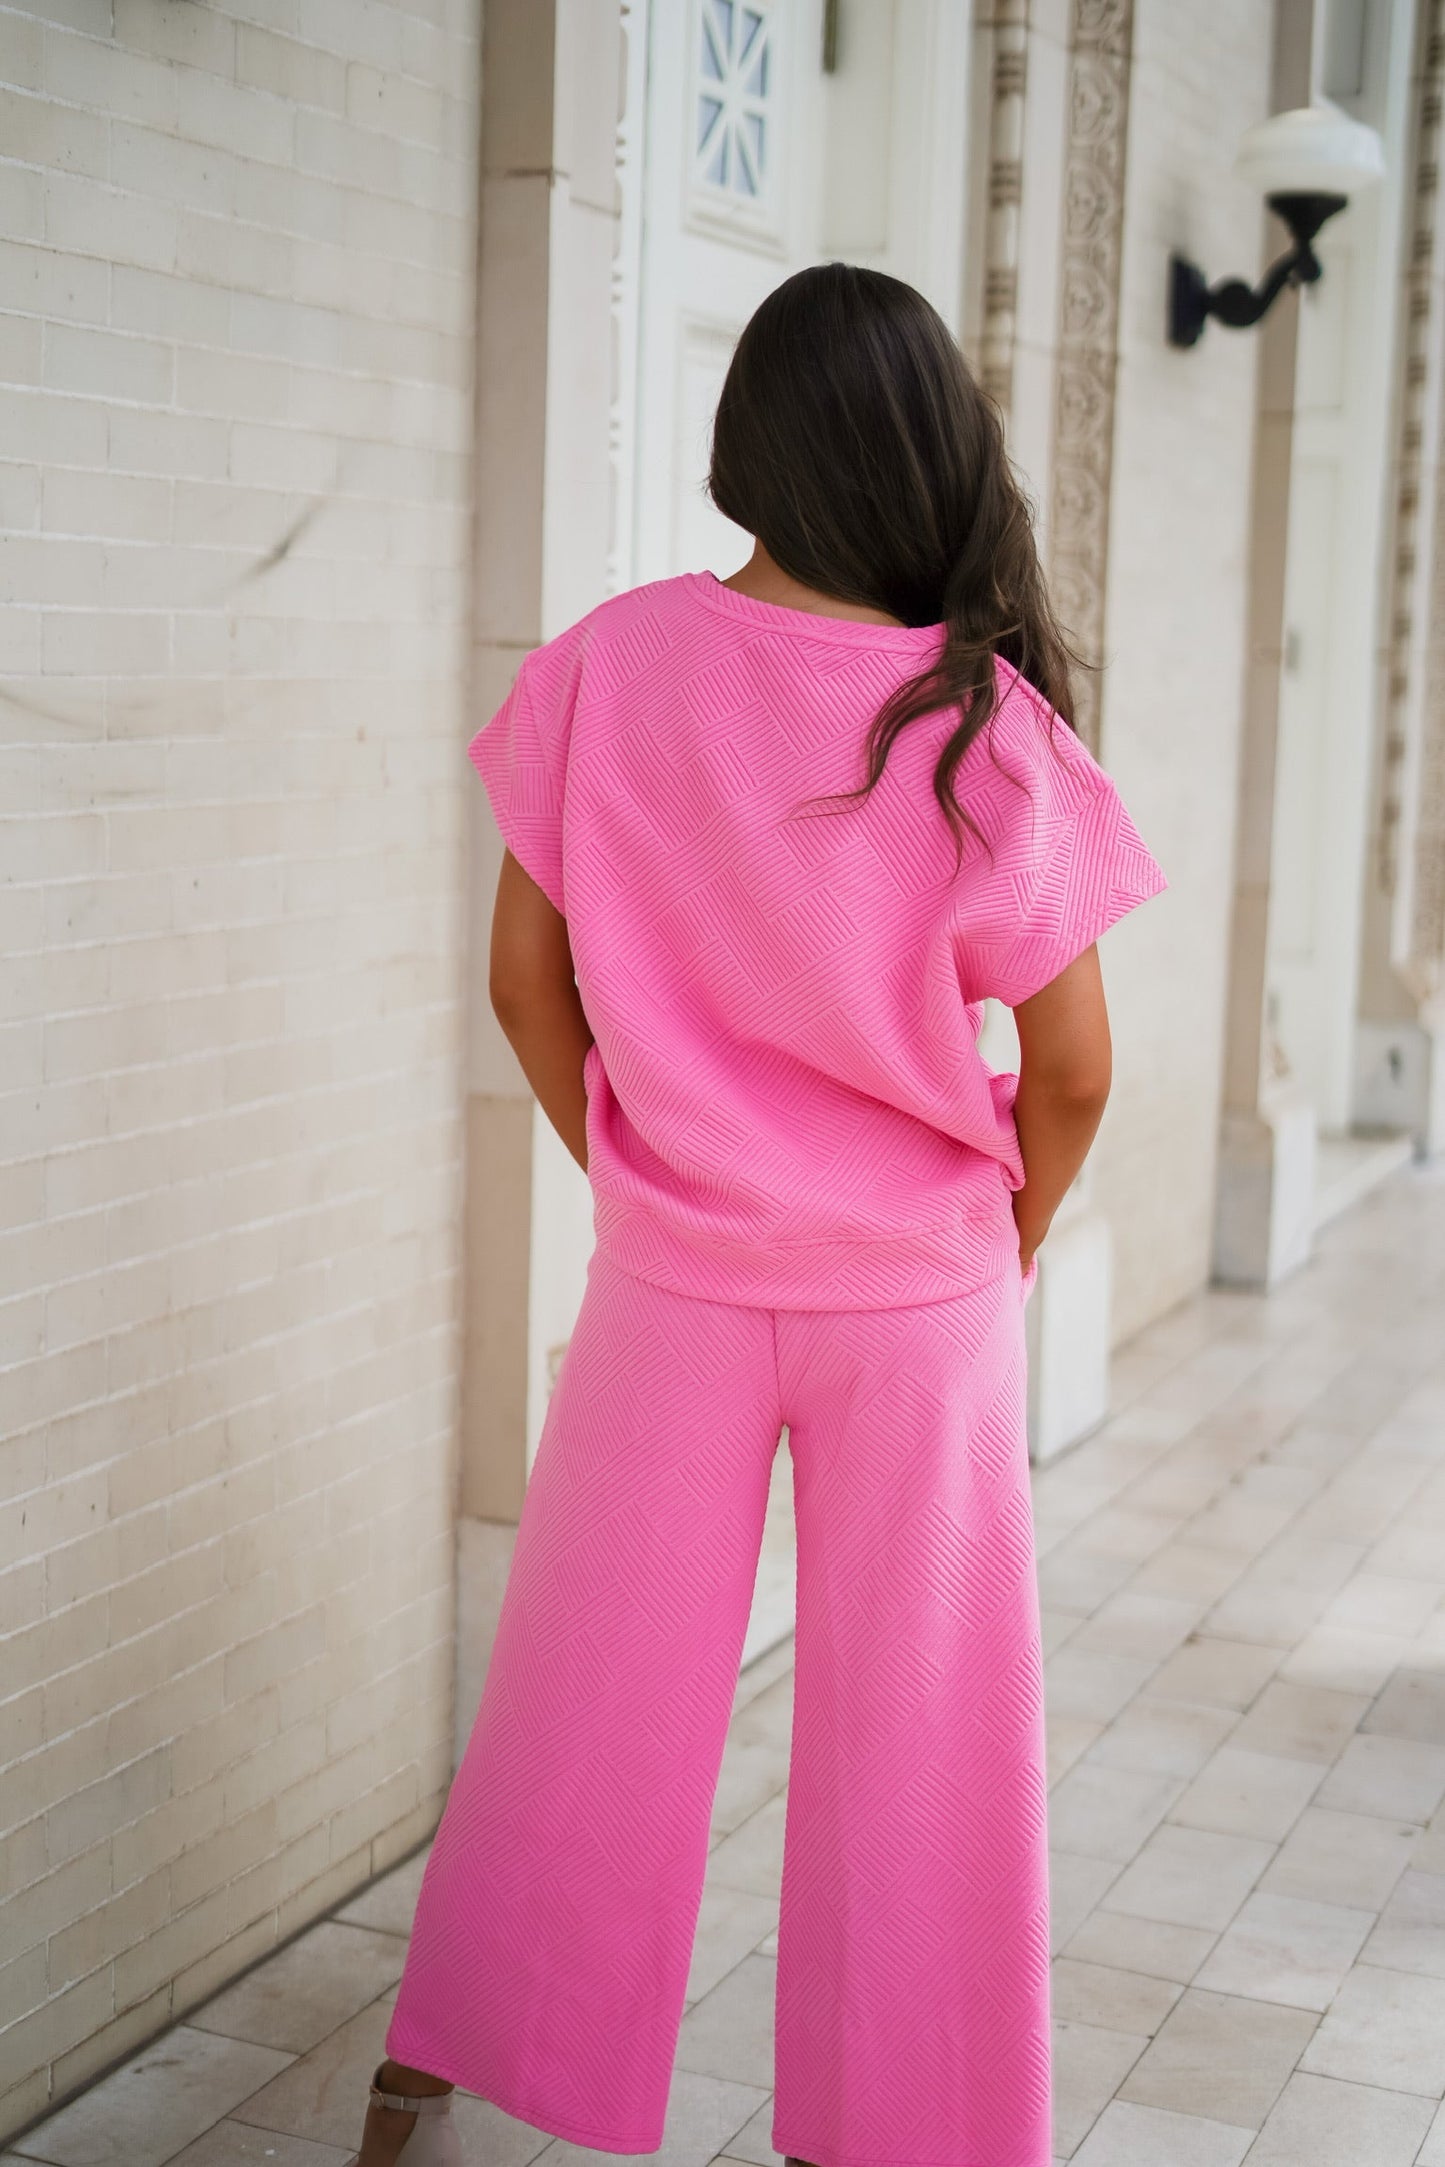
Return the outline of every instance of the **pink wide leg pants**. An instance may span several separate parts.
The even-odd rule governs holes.
[[[689,1298],[638,1280],[594,1250],[581,1309],[545,1416],[476,1722],[433,1843],[385,2050],[396,2060],[452,2080],[545,2132],[612,2153],[644,2154],[660,2148],[709,1846],[710,1820],[752,1597],[773,1456],[788,1424],[797,1520],[796,1672],[777,1947],[773,2147],[822,2167],[1049,2167],[1048,1912],[1041,1657],[1024,1419],[1024,1282],[1014,1273],[962,1298],[876,1311],[779,1311]]]

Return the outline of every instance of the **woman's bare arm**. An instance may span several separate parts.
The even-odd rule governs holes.
[[[498,884],[491,930],[489,990],[491,1005],[547,1117],[578,1164],[587,1171],[586,1093],[581,1069],[593,1038],[576,984],[566,921],[509,850],[505,852]]]
[[[1026,1182],[1013,1196],[1022,1268],[1026,1270],[1059,1205],[1081,1167],[1098,1128],[1108,1098],[1112,1076],[1112,1048],[1097,949],[1091,945],[1056,978],[1013,1010],[1020,1044],[1020,1079],[1014,1109]]]

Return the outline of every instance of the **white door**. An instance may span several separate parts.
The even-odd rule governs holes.
[[[714,509],[704,492],[712,415],[737,335],[771,289],[807,264],[837,258],[876,266],[921,287],[956,330],[961,297],[971,8],[959,0],[762,0],[632,0],[629,102],[640,108],[641,129],[624,124],[622,287],[635,283],[636,307],[621,320],[623,479],[614,572],[619,587],[704,568],[726,577],[747,559],[751,540]],[[792,1630],[795,1571],[790,1459],[777,1454],[744,1662]]]
[[[633,580],[637,583],[688,568],[730,573],[745,559],[748,546],[703,496],[711,416],[737,333],[764,296],[791,273],[818,258],[821,165],[822,0],[655,0],[650,12],[638,351]]]
[[[639,155],[641,214],[636,244],[635,383],[626,534],[618,551],[619,582],[633,584],[685,570],[734,571],[748,554],[748,541],[712,507],[704,493],[711,416],[737,335],[765,294],[806,264],[838,258],[882,268],[921,287],[956,327],[961,293],[970,7],[960,0],[792,0],[653,0],[634,33],[646,51],[633,83],[646,108]]]

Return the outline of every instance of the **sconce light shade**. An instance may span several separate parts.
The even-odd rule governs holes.
[[[1377,131],[1352,119],[1328,99],[1274,116],[1245,133],[1235,160],[1235,172],[1258,191],[1291,233],[1294,247],[1278,258],[1255,287],[1236,277],[1210,284],[1200,268],[1177,250],[1170,255],[1167,294],[1167,335],[1171,344],[1186,348],[1196,343],[1210,317],[1231,328],[1245,328],[1259,322],[1285,287],[1309,285],[1321,277],[1323,266],[1312,245],[1322,225],[1345,209],[1351,196],[1379,182],[1384,172],[1383,148]]]
[[[1330,195],[1347,198],[1380,181],[1384,171],[1383,147],[1377,130],[1354,120],[1327,100],[1274,115],[1248,131],[1242,138],[1233,170],[1261,195]]]

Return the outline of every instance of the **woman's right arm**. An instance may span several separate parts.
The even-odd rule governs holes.
[[[1020,1079],[1013,1108],[1026,1180],[1011,1200],[1019,1236],[1021,1269],[1026,1271],[1058,1207],[1083,1164],[1102,1117],[1112,1081],[1112,1048],[1097,949],[1090,945],[1054,979],[1013,1009],[1020,1047]]]
[[[593,1037],[577,987],[565,918],[508,847],[504,852],[492,919],[489,986],[491,1005],[545,1115],[583,1171],[587,1172],[587,1093],[582,1071]]]

